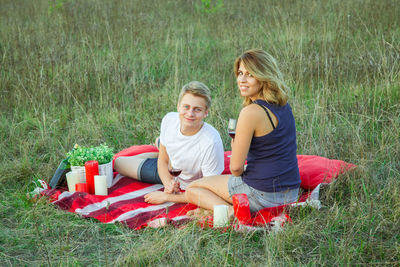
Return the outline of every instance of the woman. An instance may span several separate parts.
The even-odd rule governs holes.
[[[177,108],[177,112],[171,112],[165,115],[162,121],[160,135],[159,153],[146,153],[130,157],[120,157],[115,160],[114,169],[123,175],[148,183],[164,185],[164,191],[151,192],[145,196],[145,201],[154,204],[160,204],[168,201],[179,202],[183,203],[187,202],[185,195],[180,193],[180,188],[185,189],[189,183],[204,176],[216,175],[221,174],[224,168],[224,152],[221,137],[216,129],[203,121],[208,116],[208,112],[211,105],[211,96],[209,88],[201,82],[193,81],[184,85],[180,93]],[[176,179],[168,172],[171,167],[182,170],[179,176]]]
[[[254,49],[245,52],[234,62],[234,69],[240,94],[244,99],[244,106],[239,115],[235,137],[231,140],[232,150],[232,155],[230,163],[231,176],[225,175],[214,177],[206,177],[190,184],[186,192],[186,196],[189,202],[211,211],[214,205],[224,204],[229,206],[230,215],[233,216],[232,195],[240,193],[247,193],[252,213],[267,207],[277,206],[297,200],[300,182],[296,151],[296,134],[295,123],[291,108],[287,101],[288,97],[286,93],[287,89],[274,58],[262,50]],[[247,168],[244,167],[247,158]]]

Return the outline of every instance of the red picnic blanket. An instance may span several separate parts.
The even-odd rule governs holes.
[[[51,202],[58,207],[63,210],[81,215],[83,217],[92,217],[104,223],[122,223],[133,229],[140,229],[147,226],[154,227],[158,227],[163,226],[168,223],[179,226],[191,219],[185,214],[190,210],[197,208],[197,206],[190,204],[181,204],[169,202],[158,205],[149,204],[144,201],[144,195],[150,192],[158,190],[163,190],[163,186],[159,184],[148,184],[114,173],[113,185],[108,190],[108,196],[101,196],[80,192],[69,193],[66,188],[50,189],[52,188],[41,190],[41,194],[49,197]],[[308,202],[309,203],[319,205],[319,185],[322,183],[329,183],[340,174],[350,169],[355,167],[355,165],[339,160],[333,160],[317,156],[302,155],[298,155],[298,159],[301,179],[301,187],[307,190],[300,198],[298,202],[287,205],[301,205]],[[280,207],[268,208],[262,210],[255,214],[252,214],[252,221],[248,223],[251,226],[256,226],[265,225],[275,220],[281,221],[281,220],[289,217],[284,212],[285,205]],[[146,145],[140,146],[133,146],[118,153],[113,157],[137,155],[141,153],[158,151],[154,146]],[[227,151],[225,154],[225,169],[223,174],[229,174],[229,163],[231,152]]]

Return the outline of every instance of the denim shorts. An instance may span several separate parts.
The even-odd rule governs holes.
[[[139,166],[137,172],[138,179],[143,182],[153,184],[162,184],[162,182],[159,176],[158,171],[157,162],[158,158],[148,158],[143,161]]]
[[[228,182],[228,187],[229,193],[231,197],[235,194],[246,194],[248,198],[251,212],[255,212],[264,208],[270,207],[274,207],[289,203],[296,202],[298,198],[299,188],[284,190],[286,191],[274,192],[266,192],[255,189],[247,185],[243,180],[241,176],[230,176]]]

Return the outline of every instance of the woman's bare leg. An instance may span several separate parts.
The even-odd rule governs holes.
[[[186,191],[186,199],[191,203],[197,205],[202,208],[210,210],[213,210],[214,205],[227,205],[233,213],[232,204],[232,200],[229,194],[228,187],[228,183],[229,175],[222,175],[220,176],[216,176],[206,177],[193,182],[189,185]]]
[[[126,157],[122,156],[117,158],[114,163],[114,169],[119,173],[122,175],[138,180],[138,174],[137,174],[139,166],[143,163],[142,162],[148,158],[157,158],[159,153],[155,152],[150,152],[148,153],[144,153],[134,156]]]

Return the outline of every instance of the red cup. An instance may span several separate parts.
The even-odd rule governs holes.
[[[85,163],[86,181],[86,182],[88,186],[88,191],[90,194],[94,194],[95,192],[94,177],[95,175],[99,175],[98,161],[92,160],[93,161],[88,161]]]
[[[88,193],[88,187],[86,183],[79,183],[75,184],[75,191],[78,192],[84,192]]]
[[[241,224],[249,224],[251,221],[251,215],[250,211],[249,202],[246,194],[235,194],[232,196],[234,212],[235,216]]]

